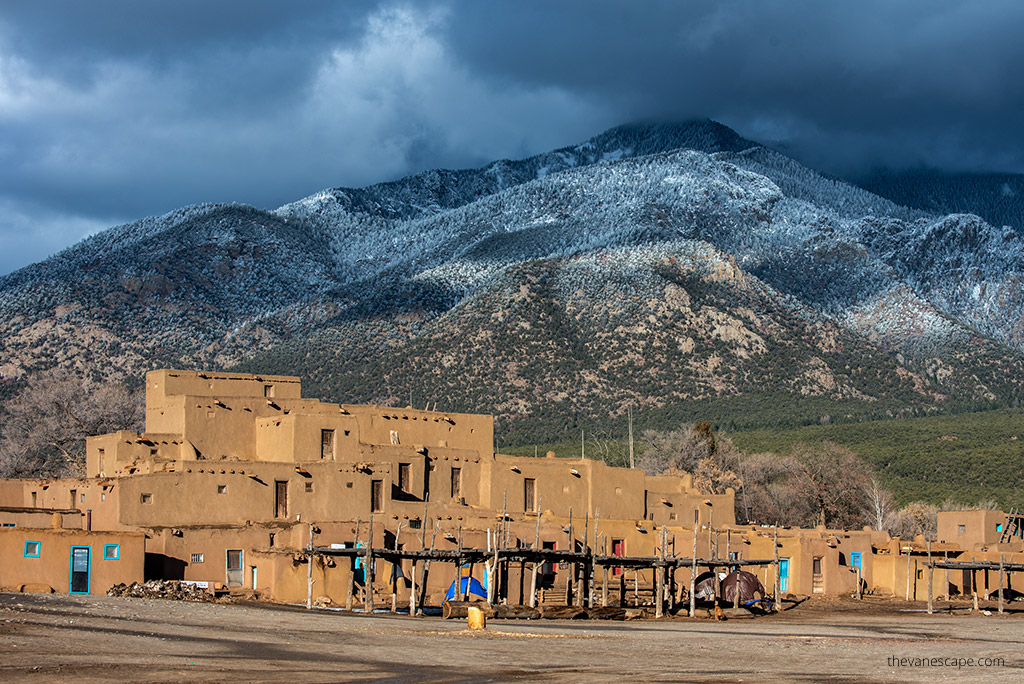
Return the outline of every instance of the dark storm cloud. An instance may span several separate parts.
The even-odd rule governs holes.
[[[463,166],[525,155],[584,139],[610,126],[634,119],[709,116],[824,169],[851,175],[874,165],[927,165],[950,169],[1024,171],[1024,133],[1016,120],[1024,107],[1024,89],[1016,72],[1023,61],[1024,5],[1014,2],[815,3],[811,2],[435,2],[429,3],[124,1],[4,3],[0,18],[0,242],[0,273],[22,265],[101,227],[201,201],[241,201],[270,208],[329,186],[367,184],[438,166]]]

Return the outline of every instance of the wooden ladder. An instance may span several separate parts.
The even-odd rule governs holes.
[[[1010,511],[1008,512],[1006,520],[1003,526],[1002,532],[999,543],[1005,543],[1009,541],[1014,534],[1018,531],[1020,524],[1019,510],[1015,507],[1011,507]]]

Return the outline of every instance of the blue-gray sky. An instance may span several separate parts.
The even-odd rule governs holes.
[[[34,262],[104,227],[204,201],[243,202],[270,209],[327,187],[366,185],[434,167],[460,167],[532,154],[582,140],[612,126],[634,120],[710,117],[827,171],[849,175],[876,166],[928,166],[947,170],[1024,172],[1024,77],[1024,2],[1010,1],[862,0],[856,3],[710,0],[626,2],[541,0],[400,2],[132,0],[0,0],[0,274]]]

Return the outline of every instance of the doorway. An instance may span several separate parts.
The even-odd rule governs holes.
[[[88,594],[90,590],[91,550],[89,546],[71,546],[71,555],[69,589],[69,593],[74,594]]]

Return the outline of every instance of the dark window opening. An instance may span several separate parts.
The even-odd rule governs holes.
[[[461,499],[462,495],[461,478],[461,468],[452,467],[451,470],[451,497],[457,499]]]
[[[333,460],[335,455],[335,431],[332,429],[321,429],[321,452],[320,457],[325,460],[329,459]]]
[[[524,511],[531,512],[536,511],[537,502],[536,501],[536,483],[534,478],[524,478]]]
[[[371,512],[381,512],[383,509],[383,480],[371,480]]]
[[[286,518],[288,515],[288,508],[287,504],[288,494],[288,481],[275,481],[275,517],[280,518]]]

